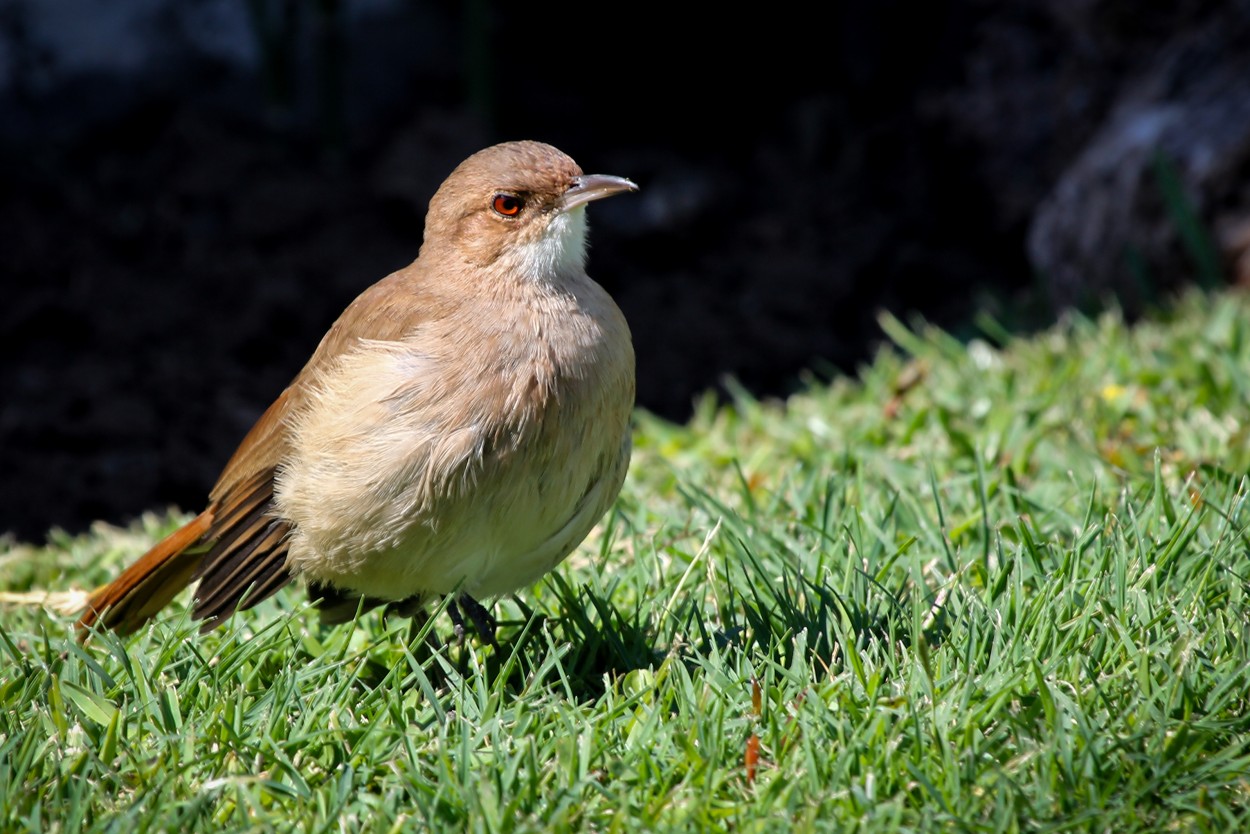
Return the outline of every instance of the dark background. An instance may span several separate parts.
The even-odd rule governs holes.
[[[631,176],[643,192],[594,206],[590,272],[615,295],[635,331],[640,405],[680,420],[696,396],[732,376],[763,397],[795,391],[802,371],[852,372],[878,342],[877,310],[918,313],[962,334],[975,310],[990,308],[1012,327],[1043,325],[1068,306],[1120,303],[1132,313],[1160,300],[1179,282],[1245,280],[1250,243],[1250,3],[1137,4],[1076,0],[838,3],[818,13],[754,5],[751,15],[703,14],[678,3],[298,2],[291,0],[140,0],[103,6],[131,11],[101,21],[88,0],[0,0],[0,529],[37,539],[52,525],[78,530],[96,518],[117,522],[172,503],[197,509],[234,445],[307,357],[326,328],[358,291],[416,256],[427,197],[462,157],[492,142],[527,137],[555,143],[592,172]]]

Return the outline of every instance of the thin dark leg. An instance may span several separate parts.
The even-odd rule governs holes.
[[[496,636],[497,622],[490,611],[473,598],[463,594],[458,601],[460,605],[473,623],[480,637],[490,644],[496,651],[500,649]]]
[[[456,640],[458,646],[463,646],[466,634],[464,619],[458,605],[456,600],[452,599],[447,606],[447,612],[453,623]]]

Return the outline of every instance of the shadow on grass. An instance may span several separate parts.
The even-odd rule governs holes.
[[[862,672],[861,657],[871,654],[888,673],[899,651],[913,645],[919,633],[929,649],[940,643],[948,627],[946,613],[931,600],[908,600],[913,590],[892,591],[862,573],[846,584],[849,594],[804,575],[794,566],[767,568],[741,539],[736,548],[741,558],[730,562],[713,612],[702,599],[683,600],[662,623],[658,606],[644,599],[625,610],[589,588],[571,586],[557,573],[550,577],[559,598],[555,615],[536,612],[516,598],[522,616],[500,624],[497,650],[487,650],[487,642],[474,633],[462,644],[436,636],[448,622],[440,608],[431,611],[435,628],[414,621],[405,642],[438,689],[451,682],[437,670],[449,666],[460,677],[470,676],[470,653],[479,653],[483,682],[490,690],[517,694],[537,687],[563,693],[575,701],[594,701],[619,679],[638,669],[655,669],[671,655],[692,670],[710,660],[726,663],[725,653],[744,654],[788,668],[798,663],[809,664],[818,674],[837,675],[850,663]],[[386,663],[374,659],[360,678],[366,688],[396,680]]]
[[[550,626],[551,632],[569,647],[561,662],[562,674],[573,695],[580,700],[594,699],[603,693],[606,683],[635,670],[653,667],[663,659],[664,653],[656,644],[655,628],[643,603],[636,604],[632,611],[624,612],[607,599],[586,588],[572,588],[560,575],[553,575],[552,580],[558,590],[563,616],[550,620],[538,617],[522,607],[537,625]],[[544,651],[546,646],[536,641],[530,645]],[[537,634],[542,630],[530,628],[530,634]]]
[[[627,613],[588,589],[573,589],[560,576],[553,576],[563,614],[551,616],[531,610],[522,600],[514,598],[522,613],[516,621],[500,621],[495,648],[483,636],[471,631],[461,643],[450,632],[442,605],[414,618],[403,637],[393,636],[408,649],[435,689],[456,688],[455,679],[472,675],[473,655],[479,656],[485,685],[491,690],[517,694],[539,686],[566,692],[577,701],[590,701],[602,695],[607,683],[632,671],[657,665],[663,658],[663,652],[655,648],[654,630],[642,605]],[[366,658],[358,682],[367,690],[396,683],[393,667],[397,645]],[[553,650],[559,654],[558,663],[551,663]]]
[[[612,682],[635,670],[657,667],[671,654],[692,670],[727,651],[748,654],[787,667],[803,662],[824,675],[838,674],[849,661],[858,666],[860,656],[891,654],[914,643],[913,634],[921,633],[928,649],[940,642],[946,630],[944,612],[923,602],[919,609],[929,615],[923,626],[912,605],[901,603],[897,595],[870,581],[862,584],[873,591],[855,600],[790,568],[774,579],[752,558],[740,565],[738,581],[729,583],[712,619],[696,599],[681,604],[668,623],[658,622],[654,606],[640,602],[627,612],[587,588],[573,589],[560,577],[553,577],[560,596],[562,616],[547,618],[522,607],[528,622],[490,656],[486,670],[494,686],[501,671],[511,676],[505,685],[511,692],[536,684],[565,689],[575,700],[596,700]],[[542,664],[552,645],[539,637],[546,633],[565,649],[558,670]],[[545,667],[546,682],[532,677]]]

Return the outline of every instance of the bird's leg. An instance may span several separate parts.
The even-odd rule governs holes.
[[[459,603],[474,625],[480,637],[497,650],[500,648],[496,638],[497,621],[489,610],[473,598],[467,595],[462,595],[459,599]]]
[[[462,647],[465,639],[466,632],[465,630],[464,619],[456,600],[453,599],[448,602],[447,608],[447,612],[453,623],[454,633],[456,638],[457,646]]]

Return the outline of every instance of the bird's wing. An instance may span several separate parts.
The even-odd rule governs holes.
[[[82,634],[97,622],[125,633],[138,629],[189,583],[199,579],[193,615],[210,630],[231,613],[257,604],[291,579],[285,560],[290,524],[275,513],[273,501],[275,479],[289,451],[291,419],[309,403],[320,376],[361,339],[388,341],[404,338],[436,307],[425,292],[415,264],[386,278],[361,294],[330,328],[305,367],[254,424],[222,471],[210,494],[209,505],[200,515],[163,540],[113,581],[93,592],[79,623]]]

